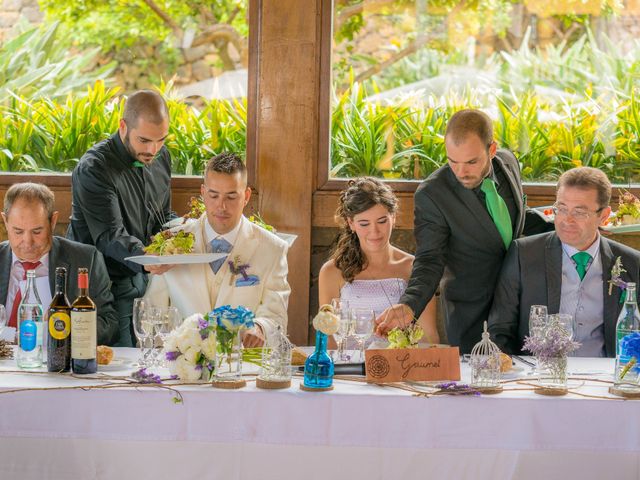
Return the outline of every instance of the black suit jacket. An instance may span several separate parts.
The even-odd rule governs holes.
[[[493,306],[489,318],[489,330],[495,343],[506,353],[521,353],[524,339],[529,333],[528,318],[531,305],[547,305],[549,313],[557,313],[560,309],[562,277],[562,245],[555,231],[518,240],[512,244],[505,259],[496,289]],[[638,282],[640,275],[640,253],[631,248],[601,236],[600,251],[603,276],[603,299],[605,351],[608,357],[615,357],[615,334],[617,319],[621,309],[619,288],[614,287],[609,295],[609,280],[611,280],[611,269],[619,256],[626,272],[621,275],[625,281]]]
[[[493,297],[494,288],[506,250],[502,239],[491,217],[473,190],[465,188],[457,179],[448,164],[437,170],[419,186],[415,194],[415,225],[416,251],[413,269],[409,285],[399,302],[409,305],[417,318],[434,294],[440,283],[443,310],[449,344],[460,346],[461,352],[468,353],[481,338],[482,324],[487,318]],[[499,150],[493,160],[493,166],[502,170],[509,182],[517,208],[517,213],[513,231],[513,239],[518,238],[525,229],[525,217],[529,226],[543,231],[549,227],[539,225],[545,222],[533,212],[527,212],[520,177],[519,163],[510,151]]]
[[[89,268],[89,295],[96,304],[98,317],[97,322],[97,340],[100,345],[113,345],[118,339],[119,335],[117,315],[113,305],[113,297],[110,290],[110,283],[104,259],[95,247],[78,243],[59,237],[53,237],[51,249],[49,253],[49,282],[52,295],[55,291],[55,268],[60,267],[65,267],[68,273],[67,288],[67,295],[71,303],[78,295],[77,278],[77,268],[84,267]],[[3,241],[0,245],[0,302],[6,304],[12,257],[12,251],[8,241]],[[48,305],[42,305],[46,311]]]

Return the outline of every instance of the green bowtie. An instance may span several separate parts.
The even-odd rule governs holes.
[[[513,231],[511,220],[508,209],[504,200],[498,193],[494,181],[488,178],[487,178],[482,181],[481,189],[484,193],[487,208],[507,249],[512,241]]]
[[[132,165],[134,166],[132,167],[144,167],[145,165],[145,164],[139,161],[135,160]]]

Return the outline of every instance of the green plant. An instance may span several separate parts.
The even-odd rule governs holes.
[[[111,63],[98,68],[94,67],[97,50],[93,49],[71,55],[59,39],[59,23],[54,23],[46,28],[30,28],[16,37],[0,45],[0,103],[6,103],[14,94],[29,99],[43,97],[58,99],[66,97],[69,93],[81,90],[92,84],[98,79],[105,79],[115,67]]]
[[[0,107],[0,169],[4,171],[51,171],[64,172],[71,171],[82,156],[92,145],[116,132],[123,108],[124,98],[118,96],[119,88],[106,88],[103,82],[99,81],[83,95],[77,96],[69,94],[63,102],[47,98],[31,100],[14,95],[8,104]],[[170,97],[170,85],[162,84],[159,89],[169,96],[168,104],[171,118],[170,129],[166,144],[172,156],[174,173],[201,174],[205,163],[211,156],[222,151],[232,151],[243,155],[246,147],[246,101],[210,101],[200,110]]]

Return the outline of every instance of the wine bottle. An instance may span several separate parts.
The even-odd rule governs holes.
[[[47,369],[51,372],[65,372],[70,370],[71,352],[71,323],[70,312],[71,308],[66,293],[66,284],[67,272],[64,267],[57,267],[55,277],[55,293],[48,310],[47,363]]]
[[[80,374],[89,374],[97,372],[97,313],[95,304],[88,295],[88,270],[85,268],[78,268],[78,296],[71,306],[71,331],[73,332],[71,336],[71,366],[73,373]]]
[[[43,360],[43,312],[42,303],[38,294],[35,283],[36,275],[35,270],[27,270],[26,275],[27,281],[25,291],[18,309],[17,319],[18,323],[18,339],[17,366],[20,368],[37,368],[42,366]]]

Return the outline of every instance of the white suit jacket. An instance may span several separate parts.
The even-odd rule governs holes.
[[[160,306],[174,305],[185,318],[195,313],[206,313],[219,306],[228,305],[235,307],[241,305],[253,311],[256,317],[254,321],[264,329],[265,337],[275,330],[279,324],[285,333],[287,325],[287,309],[290,287],[287,281],[287,243],[275,235],[243,218],[233,249],[226,259],[231,260],[237,258],[241,264],[249,264],[246,274],[258,276],[258,284],[241,286],[242,275],[234,275],[226,261],[215,276],[215,282],[218,292],[214,302],[208,290],[207,271],[211,271],[209,264],[197,264],[179,265],[161,275],[152,275],[145,296],[152,304]],[[195,235],[194,253],[207,253],[205,228],[206,214],[196,221],[179,228]]]

